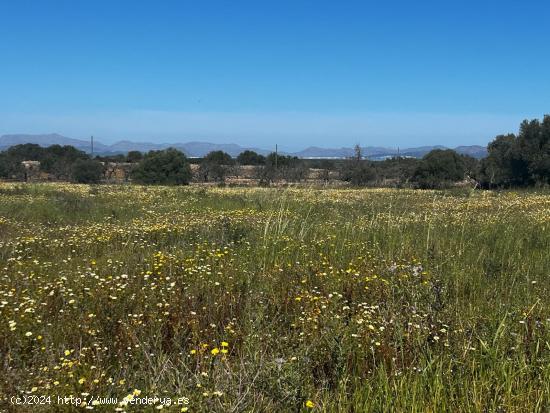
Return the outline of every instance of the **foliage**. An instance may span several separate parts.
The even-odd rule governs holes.
[[[238,164],[243,165],[261,165],[265,164],[265,156],[259,154],[254,151],[250,150],[245,150],[238,155],[236,160]]]
[[[414,173],[413,180],[418,184],[420,188],[442,188],[450,186],[453,183],[464,179],[466,171],[465,157],[460,155],[452,150],[447,150],[435,149],[424,156]]]
[[[295,156],[283,155],[273,152],[266,157],[264,168],[259,170],[259,177],[262,183],[268,184],[271,182],[278,180],[285,180],[288,182],[299,182],[303,180],[307,177],[308,167],[304,161]]]
[[[202,160],[200,164],[199,174],[204,182],[212,181],[223,182],[227,172],[227,167],[235,163],[230,155],[222,151],[211,151]]]
[[[203,159],[203,163],[204,162],[221,165],[233,165],[234,161],[232,157],[228,154],[227,153],[220,150],[218,151],[212,151],[207,154]]]
[[[69,145],[66,146],[54,145],[44,148],[36,144],[22,144],[10,147],[0,155],[0,176],[7,177],[14,177],[22,178],[24,170],[20,163],[23,161],[39,161],[41,170],[52,174],[58,179],[70,179],[72,164],[77,160],[90,159],[87,154]]]
[[[304,181],[308,176],[310,168],[322,169],[316,176],[327,184],[336,176],[354,186],[388,186],[397,187],[444,188],[454,186],[466,179],[476,185],[481,182],[482,187],[521,187],[550,185],[550,115],[545,115],[542,121],[536,119],[523,121],[518,134],[498,135],[488,146],[488,156],[480,162],[472,157],[460,155],[451,150],[434,150],[421,159],[402,158],[398,157],[381,161],[370,161],[364,158],[359,145],[354,147],[354,156],[349,159],[329,160],[308,160],[286,155],[271,153],[266,157],[249,150],[242,152],[237,158],[238,165],[257,165],[255,176],[265,185],[278,181],[289,183]],[[40,161],[42,170],[51,174],[57,179],[68,180],[73,174],[73,164],[78,160],[88,159],[88,155],[72,147],[55,145],[45,148],[32,144],[13,146],[0,154],[0,177],[24,179],[25,171],[20,162],[26,160]],[[153,151],[144,157],[139,151],[132,151],[125,155],[102,156],[95,159],[107,162],[125,162],[138,163],[132,175],[136,182],[147,183],[185,183],[192,179],[187,159],[180,159],[174,155],[162,155],[165,151]],[[200,160],[192,161],[199,164],[198,172],[199,180],[223,182],[227,174],[239,175],[235,162],[230,155],[222,151],[213,151]]]
[[[354,160],[346,164],[350,166],[341,171],[341,179],[345,181],[350,182],[354,186],[364,186],[375,179],[376,177],[375,171],[368,161],[364,160]]]
[[[126,158],[126,162],[132,163],[136,163],[142,160],[143,158],[143,153],[139,151],[129,151],[127,154]]]
[[[550,115],[545,115],[542,122],[536,119],[530,121],[526,120],[522,122],[518,136],[511,134],[498,136],[488,145],[488,156],[482,162],[482,171],[484,182],[487,186],[501,186],[508,187],[513,186],[546,185],[550,184]]]
[[[126,162],[126,156],[122,154],[116,154],[114,155],[95,155],[94,159],[101,162],[110,163],[119,163]]]
[[[71,176],[73,181],[79,183],[98,183],[101,181],[103,174],[103,165],[99,162],[94,160],[86,159],[77,159],[72,165],[72,171]]]
[[[69,179],[71,174],[73,164],[78,160],[86,160],[90,158],[86,153],[75,148],[69,145],[62,146],[58,145],[52,145],[44,149],[46,153],[45,159],[41,160],[40,168],[44,171],[52,174],[59,179]]]
[[[169,149],[157,151],[151,151],[146,154],[143,159],[132,171],[131,177],[136,183],[151,184],[176,185],[187,184],[191,178],[191,170],[186,156],[180,151],[170,147]]]
[[[340,172],[340,176],[342,180],[349,182],[354,186],[364,186],[376,178],[376,174],[375,170],[369,161],[363,159],[361,148],[359,144],[354,145],[354,156],[341,166],[342,168]]]
[[[381,161],[373,162],[370,164],[374,167],[377,180],[377,185],[384,186],[392,186],[401,187],[409,184],[421,160],[414,158],[395,157]]]

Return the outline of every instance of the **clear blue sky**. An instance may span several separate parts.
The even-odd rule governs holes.
[[[95,1],[0,0],[0,133],[59,133],[78,138],[94,135],[107,143],[122,139],[161,141],[199,140],[271,147],[276,143],[290,149],[314,145],[328,147],[350,146],[354,144],[394,146],[485,144],[497,134],[516,130],[520,119],[550,114],[550,2],[546,1],[299,1]]]

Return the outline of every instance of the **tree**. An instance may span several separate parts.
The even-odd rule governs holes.
[[[376,173],[374,168],[369,161],[363,159],[362,151],[360,145],[356,144],[354,147],[354,154],[352,158],[347,160],[342,166],[340,173],[340,176],[342,180],[349,182],[354,186],[365,186],[367,183],[376,179]]]
[[[541,124],[540,125],[539,137],[534,152],[530,158],[529,169],[536,183],[550,185],[550,115],[545,115]]]
[[[2,153],[0,172],[0,176],[12,178],[12,177],[21,178],[24,176],[25,172],[21,162],[28,160],[43,162],[46,157],[46,153],[45,149],[36,144],[21,144],[12,146]]]
[[[359,161],[361,161],[363,157],[362,156],[362,152],[361,148],[359,144],[356,144],[354,147],[354,160]]]
[[[207,154],[203,159],[203,161],[220,165],[231,165],[235,164],[233,159],[230,155],[223,151],[219,150],[220,151],[212,151]]]
[[[47,155],[47,149],[40,146],[41,145],[28,143],[26,144],[21,144],[12,146],[7,149],[6,154],[8,157],[19,162],[25,160],[42,161]]]
[[[322,159],[318,164],[318,168],[321,170],[319,176],[319,178],[323,180],[325,184],[329,182],[330,180],[330,170],[334,170],[335,166],[334,161],[326,159]]]
[[[265,166],[259,172],[260,182],[264,184],[269,184],[269,183],[279,179],[283,179],[290,182],[298,182],[307,178],[307,174],[309,169],[302,159],[295,156],[282,155],[272,152],[265,158]]]
[[[109,155],[105,156],[95,155],[94,159],[101,162],[114,163],[121,163],[126,162],[127,157],[125,155],[121,154],[118,154],[114,155]]]
[[[71,176],[73,181],[79,183],[99,183],[103,175],[103,165],[99,162],[94,160],[86,159],[77,159],[72,165],[71,170],[72,168]]]
[[[126,161],[130,163],[136,163],[142,160],[143,158],[143,154],[139,151],[129,151],[126,157]]]
[[[422,188],[443,188],[448,186],[453,183],[464,179],[466,170],[464,160],[462,156],[452,150],[447,150],[435,149],[425,155],[415,171],[412,179]]]
[[[146,184],[181,185],[188,184],[191,178],[191,171],[189,163],[185,155],[180,151],[170,147],[169,149],[149,152],[145,155],[143,160],[132,170],[131,176],[134,181],[139,183]]]
[[[9,175],[9,169],[8,160],[5,152],[0,152],[0,177],[8,177]]]
[[[212,151],[205,156],[201,162],[199,170],[200,175],[205,182],[212,180],[219,182],[223,182],[227,171],[227,167],[234,164],[234,161],[230,155],[222,151]]]
[[[22,161],[36,161],[40,162],[40,169],[51,174],[59,179],[69,179],[71,175],[73,163],[77,160],[82,160],[89,159],[88,154],[69,145],[65,146],[53,145],[46,148],[40,146],[36,144],[22,144],[12,146],[2,153],[2,165],[0,172],[1,176],[18,177],[22,177],[25,173],[24,169],[21,164]]]
[[[550,184],[550,115],[544,115],[542,122],[536,119],[530,121],[525,120],[520,124],[519,134],[499,135],[488,145],[488,156],[482,162],[481,168],[483,183],[488,186],[525,186],[537,184],[541,185]]]
[[[530,121],[524,120],[520,126],[520,131],[516,143],[515,153],[517,158],[521,159],[521,164],[524,169],[521,176],[523,185],[544,184],[550,183],[550,146],[549,142],[550,138],[550,115],[545,115],[542,122],[536,119]]]
[[[245,150],[239,154],[237,158],[237,162],[241,165],[261,165],[265,164],[265,162],[266,158],[262,155],[250,150]]]
[[[515,146],[516,137],[513,133],[506,135],[498,135],[488,146],[488,156],[482,162],[482,174],[484,182],[490,186],[497,185],[512,185],[515,179],[513,169],[514,164],[518,165],[518,159],[514,160],[515,154],[514,146]]]
[[[45,147],[46,156],[41,162],[40,168],[45,172],[47,172],[59,179],[68,179],[71,177],[73,164],[78,160],[87,160],[91,158],[84,152],[75,148],[75,147],[68,145],[63,146],[59,145],[52,145],[46,148]]]
[[[376,179],[376,174],[375,170],[371,164],[367,160],[358,159],[354,157],[354,158],[343,164],[340,174],[341,180],[349,182],[354,186],[364,186],[370,182]]]
[[[415,171],[422,160],[414,158],[392,157],[393,158],[386,159],[382,161],[374,162],[372,164],[376,172],[377,181],[399,187],[406,185],[411,181]]]

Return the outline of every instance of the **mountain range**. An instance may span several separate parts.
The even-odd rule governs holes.
[[[265,156],[272,151],[256,148],[243,147],[236,144],[222,144],[194,141],[182,143],[163,143],[139,142],[124,140],[108,145],[94,140],[94,153],[102,155],[124,154],[130,151],[136,151],[145,152],[173,147],[182,151],[189,157],[201,157],[214,150],[221,150],[234,157],[246,150],[252,150]],[[15,145],[27,143],[33,143],[41,146],[60,145],[71,145],[88,153],[92,150],[90,141],[71,138],[54,133],[52,134],[33,135],[27,134],[16,134],[4,135],[0,137],[0,151]],[[367,147],[361,148],[363,156],[373,160],[380,160],[399,155],[406,157],[420,158],[434,149],[446,149],[446,147],[438,145],[401,149],[378,147]],[[282,152],[280,153],[304,158],[346,158],[354,155],[354,149],[346,147],[336,148],[324,148],[312,146],[297,152]],[[487,149],[482,146],[474,145],[472,146],[461,146],[453,148],[456,152],[478,158],[486,157]]]

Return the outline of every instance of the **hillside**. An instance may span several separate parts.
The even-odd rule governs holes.
[[[196,141],[177,143],[158,143],[123,140],[110,145],[104,144],[99,141],[94,140],[94,153],[101,154],[107,154],[126,153],[130,151],[136,151],[145,152],[173,147],[182,151],[189,157],[201,157],[212,151],[219,150],[226,152],[234,157],[246,150],[253,150],[261,154],[266,155],[272,151],[265,149],[244,147],[233,143],[222,144]],[[89,153],[91,148],[90,141],[66,137],[56,133],[35,135],[27,134],[16,134],[4,135],[0,137],[0,151],[12,146],[27,143],[33,143],[43,146],[48,146],[56,144],[63,145],[70,145]],[[420,158],[434,149],[443,149],[447,147],[439,145],[435,146],[425,146],[401,149],[369,146],[361,148],[363,156],[373,160],[381,160],[399,155],[407,157]],[[344,158],[353,156],[355,150],[351,147],[327,148],[312,146],[300,151],[294,152],[282,152],[280,153],[303,158]],[[486,157],[487,151],[485,147],[475,145],[473,146],[459,146],[453,149],[459,153],[478,158]]]

